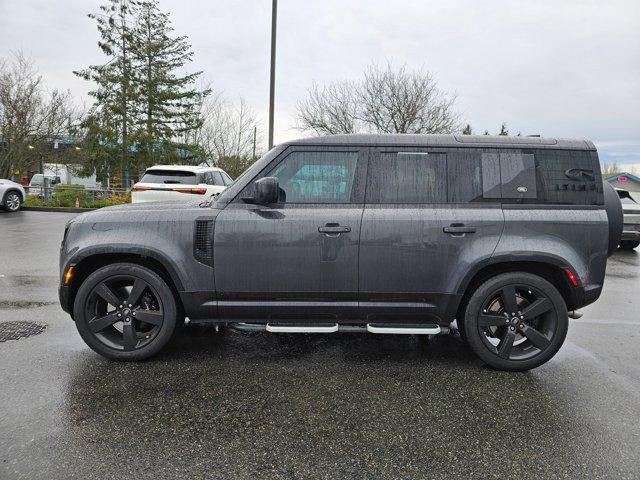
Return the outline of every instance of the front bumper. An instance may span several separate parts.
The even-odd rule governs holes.
[[[623,227],[623,233],[622,231],[621,241],[640,241],[640,232],[638,229],[640,225],[633,225],[625,224]]]
[[[63,310],[67,313],[73,316],[72,307],[69,303],[69,298],[70,292],[69,286],[59,285],[58,289],[58,293],[60,304]]]

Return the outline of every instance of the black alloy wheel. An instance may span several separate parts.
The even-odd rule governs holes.
[[[74,312],[78,329],[85,342],[98,353],[116,360],[136,360],[147,358],[156,353],[166,344],[174,330],[176,319],[176,310],[175,299],[171,291],[162,278],[152,271],[134,264],[114,264],[100,269],[86,279],[79,289],[74,306]]]
[[[497,276],[481,285],[475,293],[468,305],[465,320],[465,329],[467,338],[471,347],[486,363],[497,368],[508,370],[525,370],[537,367],[551,358],[559,349],[565,338],[568,324],[566,305],[556,288],[544,279],[528,273],[511,273]]]

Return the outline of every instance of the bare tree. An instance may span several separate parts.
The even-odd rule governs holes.
[[[219,93],[212,93],[203,99],[200,109],[202,124],[201,128],[191,132],[190,142],[199,146],[202,158],[206,163],[218,165],[234,177],[238,175],[254,162],[261,150],[262,134],[256,115],[241,97],[236,105]],[[210,85],[203,85],[202,89],[211,90]]]
[[[460,117],[454,108],[456,97],[439,89],[435,80],[429,72],[424,70],[408,71],[406,64],[396,69],[389,62],[384,69],[374,64],[365,69],[362,80],[357,82],[339,81],[320,88],[316,83],[309,91],[306,99],[298,103],[297,128],[322,134],[369,132],[382,133],[451,133],[459,131],[461,127]]]
[[[615,173],[619,173],[620,171],[619,167],[617,163],[608,163],[602,165],[602,174],[607,175],[614,175]]]
[[[297,121],[302,130],[311,130],[318,134],[354,133],[357,129],[356,123],[358,115],[357,104],[357,89],[355,83],[344,81],[320,87],[314,82],[308,93],[308,97],[297,104],[298,114]]]
[[[45,148],[45,144],[49,144],[57,137],[68,134],[75,114],[70,93],[57,90],[46,92],[42,84],[42,78],[34,67],[33,62],[18,51],[8,60],[0,60],[0,178],[7,177],[16,172],[22,172],[50,153],[50,149]]]

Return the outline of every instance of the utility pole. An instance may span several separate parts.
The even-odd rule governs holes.
[[[271,38],[271,52],[270,75],[270,88],[269,111],[269,126],[268,128],[269,132],[268,147],[270,150],[273,146],[274,118],[274,104],[275,82],[275,70],[276,48],[276,37],[277,15],[277,0],[272,0],[272,15]]]
[[[253,148],[252,161],[255,161],[256,157],[256,141],[257,127],[254,126],[253,139]]]

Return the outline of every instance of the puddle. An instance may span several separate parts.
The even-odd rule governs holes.
[[[14,301],[2,300],[0,303],[0,309],[25,309],[36,308],[54,304],[56,302],[34,301]]]
[[[0,275],[0,285],[15,287],[46,287],[54,285],[57,285],[58,277],[56,276],[46,276],[24,275]]]

